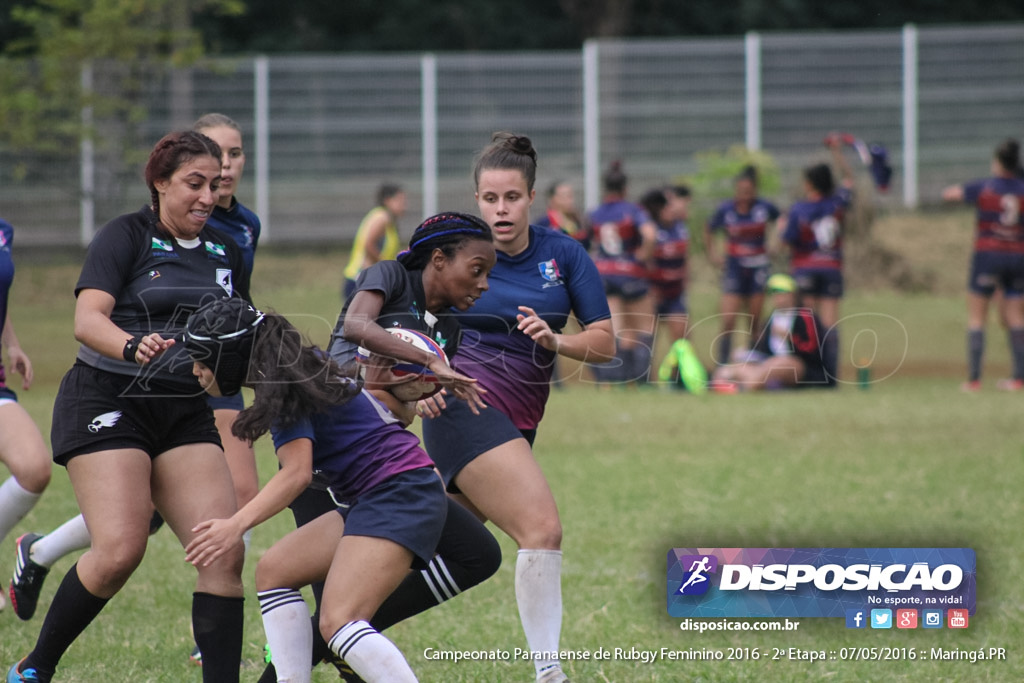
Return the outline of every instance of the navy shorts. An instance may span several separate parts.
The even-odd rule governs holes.
[[[17,402],[17,396],[15,392],[5,385],[0,385],[0,401],[10,401]]]
[[[449,491],[458,492],[453,480],[466,465],[480,455],[514,439],[525,438],[532,446],[536,433],[535,429],[519,430],[504,413],[492,407],[481,410],[479,415],[474,415],[464,400],[450,399],[439,417],[423,420],[422,429],[424,446],[441,473]]]
[[[601,278],[603,282],[606,296],[613,297],[617,297],[627,301],[631,301],[641,299],[648,293],[650,286],[649,281],[645,278],[641,278],[623,275],[602,275]]]
[[[844,287],[843,276],[841,270],[833,268],[800,268],[793,271],[793,276],[797,283],[798,288],[801,294],[806,296],[830,298],[839,298],[843,297]]]
[[[135,381],[135,377],[102,371],[82,363],[76,363],[64,376],[54,403],[51,436],[54,461],[62,465],[77,455],[123,448],[141,449],[152,458],[176,447],[197,443],[210,443],[222,446],[212,412],[203,395],[194,396],[161,394],[150,397],[124,396]]]
[[[241,392],[231,396],[226,396],[216,397],[211,395],[207,395],[206,402],[212,410],[229,410],[240,411],[244,409],[244,400]]]
[[[1003,252],[981,251],[973,254],[968,285],[970,292],[986,297],[991,297],[997,287],[1002,289],[1005,295],[1010,298],[1024,296],[1024,254]]]
[[[767,261],[764,265],[751,266],[744,266],[737,257],[728,257],[725,262],[721,284],[723,293],[747,297],[763,293],[766,283],[771,271],[771,265]]]
[[[656,304],[656,313],[661,316],[678,315],[686,315],[688,311],[687,295],[684,293],[677,296],[658,300]]]
[[[338,511],[345,521],[344,535],[368,536],[390,540],[410,550],[414,556],[413,569],[423,569],[433,557],[444,527],[447,514],[447,496],[442,483],[433,468],[423,467],[397,474],[371,489],[352,501],[336,501]]]

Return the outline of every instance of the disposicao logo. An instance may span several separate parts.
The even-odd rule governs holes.
[[[701,595],[707,592],[710,585],[709,574],[713,574],[717,570],[718,560],[714,555],[695,555],[678,558],[681,564],[690,567],[684,575],[682,583],[678,590],[679,595]]]
[[[860,628],[849,621],[854,610],[864,612],[865,622],[869,611],[899,608],[913,609],[954,607],[972,615],[975,607],[976,558],[973,550],[965,548],[675,548],[668,553],[667,604],[669,615],[681,617],[846,617],[849,627]],[[871,627],[880,628],[874,621],[872,613]],[[893,628],[891,615],[888,628]]]

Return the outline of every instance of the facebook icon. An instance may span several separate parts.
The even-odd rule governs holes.
[[[846,609],[846,628],[866,628],[866,612],[862,609]]]

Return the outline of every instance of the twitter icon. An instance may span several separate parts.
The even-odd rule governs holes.
[[[871,627],[875,629],[892,629],[892,611],[889,609],[871,609]]]

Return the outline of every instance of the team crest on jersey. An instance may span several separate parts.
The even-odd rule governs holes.
[[[169,242],[156,237],[152,237],[151,242],[151,248],[154,256],[161,257],[176,257],[178,256],[174,249],[173,245]]]
[[[214,243],[210,241],[205,241],[205,248],[208,256],[219,258],[226,258],[226,253],[224,245]]]
[[[153,270],[149,271],[148,276],[151,281],[161,277],[159,270]]]
[[[232,271],[226,268],[218,268],[216,271],[216,283],[224,289],[228,296],[232,296],[233,292]]]
[[[544,287],[556,286],[564,284],[562,278],[558,265],[554,258],[544,262],[538,263],[538,268],[541,275],[547,282]]]
[[[9,244],[6,234],[0,230],[0,250],[8,250]]]

